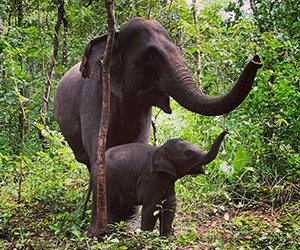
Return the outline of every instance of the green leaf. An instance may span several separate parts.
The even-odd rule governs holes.
[[[72,234],[76,236],[78,238],[80,238],[81,234],[81,232],[79,230],[75,229],[73,229],[72,232]]]
[[[156,210],[153,212],[153,216],[157,216],[160,212],[160,210]]]
[[[244,167],[246,163],[248,157],[245,149],[241,148],[242,149],[239,149],[235,156],[233,163],[234,174],[240,174],[244,169]]]
[[[270,78],[273,72],[269,70],[269,71],[266,72],[264,78],[264,80],[265,82],[269,81]]]

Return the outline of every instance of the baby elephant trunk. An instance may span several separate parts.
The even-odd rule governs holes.
[[[187,173],[193,175],[203,174],[207,174],[204,168],[203,169],[204,165],[205,165],[209,163],[215,159],[218,153],[220,146],[220,145],[223,140],[225,136],[225,135],[229,133],[228,130],[225,130],[216,138],[213,144],[208,152],[202,155],[201,160],[200,158],[199,162]]]
[[[227,129],[223,131],[215,140],[209,151],[204,156],[203,161],[201,163],[202,166],[207,164],[214,160],[216,157],[218,153],[221,143],[223,140],[225,136],[225,135],[229,133]]]

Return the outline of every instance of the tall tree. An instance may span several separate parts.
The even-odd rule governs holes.
[[[63,40],[62,57],[62,66],[66,67],[67,66],[68,58],[67,52],[68,38],[68,20],[66,19],[66,15],[63,15],[63,20],[62,18],[63,24],[63,32],[64,30]]]
[[[49,72],[48,72],[47,76],[47,80],[44,91],[43,102],[41,113],[41,123],[45,128],[46,126],[46,120],[50,94],[52,83],[51,83],[55,66],[56,64],[58,52],[59,42],[59,31],[61,23],[65,18],[64,0],[58,0],[59,4],[57,16],[57,21],[54,30],[53,51],[53,55],[51,59]],[[46,145],[46,141],[43,134],[40,131],[40,139],[41,137],[43,147],[47,146]],[[66,21],[63,22],[66,23]]]
[[[115,27],[114,4],[113,0],[106,0],[107,17],[108,29],[108,36],[103,58],[102,70],[99,74],[99,84],[101,84],[103,89],[102,102],[102,110],[98,143],[97,154],[97,160],[95,165],[92,170],[92,181],[96,181],[96,185],[93,185],[93,209],[91,225],[91,232],[92,236],[99,236],[103,235],[107,233],[107,216],[106,193],[106,183],[105,160],[105,155],[106,143],[110,110],[110,70],[111,58],[113,50],[113,46],[115,31]]]
[[[17,15],[18,25],[17,23],[18,27],[20,27],[22,26],[23,18],[23,5],[22,0],[16,0],[15,4],[16,4]]]
[[[202,83],[202,66],[201,51],[198,49],[197,49],[195,54],[196,58],[197,68],[197,81],[201,87]],[[198,13],[197,0],[193,0],[192,11],[194,22],[196,32],[198,30],[197,25],[198,27]],[[197,34],[196,41],[196,46],[198,47],[200,42],[199,37],[199,36],[198,32],[195,33]]]

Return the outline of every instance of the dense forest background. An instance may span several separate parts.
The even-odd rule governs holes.
[[[161,144],[171,138],[180,137],[207,149],[213,140],[225,126],[231,131],[222,147],[222,151],[214,162],[208,165],[209,176],[186,177],[176,183],[179,206],[175,223],[175,236],[170,239],[160,238],[154,233],[128,231],[122,223],[114,226],[115,231],[101,244],[87,236],[90,214],[90,209],[84,221],[80,221],[83,199],[87,186],[88,174],[85,167],[76,162],[70,149],[64,140],[54,119],[53,100],[59,79],[73,65],[81,60],[86,42],[106,32],[106,11],[103,1],[73,0],[9,0],[3,0],[0,4],[0,214],[0,249],[216,249],[300,249],[300,161],[299,150],[300,128],[300,17],[299,0],[277,0],[193,1],[189,4],[182,0],[144,0],[115,0],[115,12],[118,30],[131,17],[137,16],[159,20],[167,30],[184,55],[186,63],[202,89],[212,95],[221,95],[231,88],[246,63],[257,53],[261,58],[264,66],[259,71],[253,88],[243,104],[228,115],[216,117],[204,117],[185,110],[175,102],[171,103],[173,114],[167,115],[155,108],[152,113],[157,132],[151,139],[153,143]]]

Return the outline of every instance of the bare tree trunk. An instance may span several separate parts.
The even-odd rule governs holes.
[[[256,0],[249,0],[251,9],[255,18],[258,22],[258,26],[260,33],[263,33],[264,31],[262,20],[257,16],[259,15],[258,12],[256,4],[257,4]]]
[[[201,87],[202,85],[202,68],[201,51],[198,49],[197,48],[196,55],[197,71],[197,82],[198,82]],[[193,6],[192,4],[193,12],[193,16],[195,28],[197,30],[198,21],[197,4],[197,0],[193,0]],[[197,31],[196,45],[199,46],[200,41],[198,36],[199,36],[198,32]]]
[[[18,198],[18,203],[20,203],[21,199],[21,188],[23,172],[24,152],[24,137],[25,123],[26,117],[24,107],[22,102],[20,99],[21,108],[21,112],[19,115],[19,127],[21,142],[21,157],[20,166],[19,179]],[[16,6],[17,18],[17,26],[21,28],[22,27],[23,19],[23,5],[22,0],[16,0],[15,2]],[[23,71],[23,63],[22,56],[18,56],[19,64]],[[19,90],[21,96],[25,96],[24,92],[24,86],[21,86]]]
[[[102,69],[102,73],[99,73],[99,84],[101,84],[100,80],[102,77],[102,89],[103,87],[102,96],[102,112],[100,125],[100,129],[98,137],[97,160],[95,166],[92,166],[92,175],[93,181],[97,181],[93,185],[93,209],[91,225],[91,232],[92,236],[100,237],[107,233],[108,230],[107,225],[107,215],[106,192],[106,183],[105,160],[105,154],[107,135],[109,121],[110,109],[110,68],[111,58],[113,50],[113,46],[115,31],[115,27],[114,4],[113,0],[106,0],[106,5],[108,20],[107,18],[108,28],[108,34],[107,41],[104,53]]]
[[[50,69],[47,75],[47,81],[44,92],[42,109],[41,112],[41,124],[45,127],[46,127],[47,111],[48,110],[49,98],[52,84],[51,83],[53,75],[53,72],[56,64],[58,51],[59,43],[59,30],[60,26],[65,14],[64,5],[64,0],[59,0],[59,3],[57,21],[54,30],[53,52],[53,55],[51,59],[50,65]],[[40,137],[42,141],[43,148],[45,148],[47,144],[47,142],[42,133],[40,131]]]
[[[64,34],[63,41],[62,58],[62,63],[63,67],[66,67],[67,65],[67,59],[68,61],[67,52],[68,36],[68,22],[65,15],[64,14],[63,19]]]
[[[149,19],[151,15],[152,5],[152,0],[150,0],[149,3],[148,11],[147,18],[148,19]]]
[[[21,157],[19,170],[19,174],[18,191],[18,203],[21,203],[21,191],[22,187],[23,173],[24,161],[24,157],[25,151],[24,153],[25,147],[25,126],[26,116],[25,111],[23,106],[22,108],[23,114],[23,118],[21,132]]]
[[[18,16],[18,24],[17,22],[18,27],[21,27],[22,26],[23,16],[23,5],[22,0],[16,0],[15,4],[16,4],[17,11],[18,15],[17,18]]]
[[[44,54],[44,47],[42,33],[41,16],[40,12],[41,14],[40,5],[40,1],[38,1],[38,26],[39,36],[41,48],[42,58],[42,72],[44,75],[45,71]]]
[[[21,113],[19,119],[21,119],[20,123],[21,129],[21,156],[19,168],[19,172],[18,191],[18,203],[21,203],[21,195],[23,176],[24,161],[25,151],[25,124],[27,120],[26,112],[24,104],[23,96],[24,95],[19,92],[20,95],[19,100],[21,109]]]

